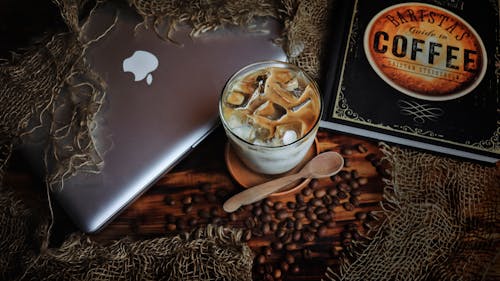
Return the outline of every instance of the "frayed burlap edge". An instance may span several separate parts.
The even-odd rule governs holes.
[[[495,270],[499,264],[498,256],[500,245],[498,236],[500,176],[498,167],[489,167],[396,147],[392,147],[382,144],[381,148],[391,166],[391,179],[385,179],[384,202],[381,203],[382,210],[376,214],[378,219],[372,226],[370,240],[359,246],[359,251],[353,254],[354,258],[343,261],[340,274],[329,268],[326,274],[326,280],[406,280],[410,281],[427,280],[491,280],[499,274]]]

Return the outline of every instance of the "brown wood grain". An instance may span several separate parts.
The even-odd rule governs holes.
[[[222,209],[223,200],[243,189],[231,177],[226,168],[224,161],[224,148],[226,140],[223,130],[218,129],[205,140],[177,166],[158,180],[152,187],[100,232],[90,235],[92,239],[104,242],[122,238],[126,236],[138,239],[163,236],[172,233],[167,230],[166,216],[171,215],[187,223],[189,219],[197,219],[196,225],[202,225],[214,222],[210,219],[199,218],[198,212],[203,210],[208,211],[215,209],[221,221],[217,224],[235,228],[246,228],[244,220],[255,215],[248,211],[237,212],[237,221],[230,221],[229,216]],[[330,150],[340,152],[348,161],[348,166],[342,170],[349,171],[356,170],[360,176],[368,179],[367,183],[359,188],[361,193],[358,197],[360,204],[355,210],[348,211],[341,205],[334,208],[336,227],[329,228],[322,237],[317,237],[311,242],[302,241],[297,242],[298,247],[311,249],[311,257],[306,259],[302,257],[302,250],[291,251],[301,269],[299,273],[283,272],[281,280],[320,280],[329,264],[336,268],[339,258],[332,254],[334,246],[341,254],[348,254],[343,244],[343,235],[348,224],[353,223],[362,235],[365,231],[362,226],[362,222],[355,217],[356,213],[379,210],[379,203],[382,198],[382,178],[372,163],[366,159],[371,154],[381,156],[376,143],[358,138],[320,130],[318,137],[321,151]],[[257,256],[262,248],[279,239],[273,233],[258,237],[254,235],[248,244]],[[273,250],[272,255],[265,260],[275,268],[284,258],[284,251]],[[199,197],[201,201],[195,205],[187,212],[183,211],[182,201],[186,196]],[[319,189],[326,189],[336,184],[329,178],[319,180]],[[295,194],[271,199],[272,202],[280,201],[284,203],[295,201]],[[265,277],[259,274],[259,265],[255,262],[254,280],[260,280]],[[210,203],[206,197],[210,193],[216,196],[216,202]],[[368,149],[363,153],[359,152],[356,147],[359,143]],[[166,196],[176,202],[171,207],[165,203]],[[203,184],[210,188],[208,192],[202,192],[200,188]],[[196,226],[186,226],[182,231],[189,231]],[[290,217],[293,212],[287,209]],[[346,197],[341,203],[348,201]],[[277,220],[273,215],[273,221]]]

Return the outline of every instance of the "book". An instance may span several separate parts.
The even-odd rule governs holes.
[[[411,2],[387,0],[383,1],[363,0],[338,1],[332,13],[331,32],[327,39],[328,49],[327,66],[322,85],[324,107],[320,127],[425,150],[494,164],[500,158],[499,129],[499,64],[500,59],[498,2],[494,0],[440,0]]]

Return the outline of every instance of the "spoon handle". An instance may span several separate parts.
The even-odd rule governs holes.
[[[236,211],[239,207],[253,203],[265,198],[270,194],[275,192],[299,179],[304,177],[303,173],[299,173],[290,175],[272,180],[255,186],[247,189],[235,195],[230,198],[224,203],[223,208],[228,213]]]

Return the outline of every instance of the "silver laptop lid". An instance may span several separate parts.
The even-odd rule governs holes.
[[[282,49],[271,41],[279,36],[279,27],[275,21],[268,19],[258,22],[260,32],[249,32],[244,29],[232,28],[206,34],[192,40],[188,35],[190,28],[180,27],[174,34],[175,44],[160,39],[152,30],[141,27],[133,29],[143,20],[131,10],[119,8],[117,23],[106,36],[91,46],[86,57],[91,66],[103,78],[107,85],[105,104],[98,117],[99,122],[95,135],[100,150],[104,150],[104,168],[100,174],[80,173],[65,181],[63,189],[55,194],[58,201],[79,228],[86,232],[95,232],[107,223],[149,187],[160,176],[171,168],[217,126],[217,102],[226,80],[236,71],[245,65],[256,61],[272,59],[285,61],[286,57]],[[89,38],[101,33],[113,23],[117,8],[105,6],[93,14],[86,32]]]

